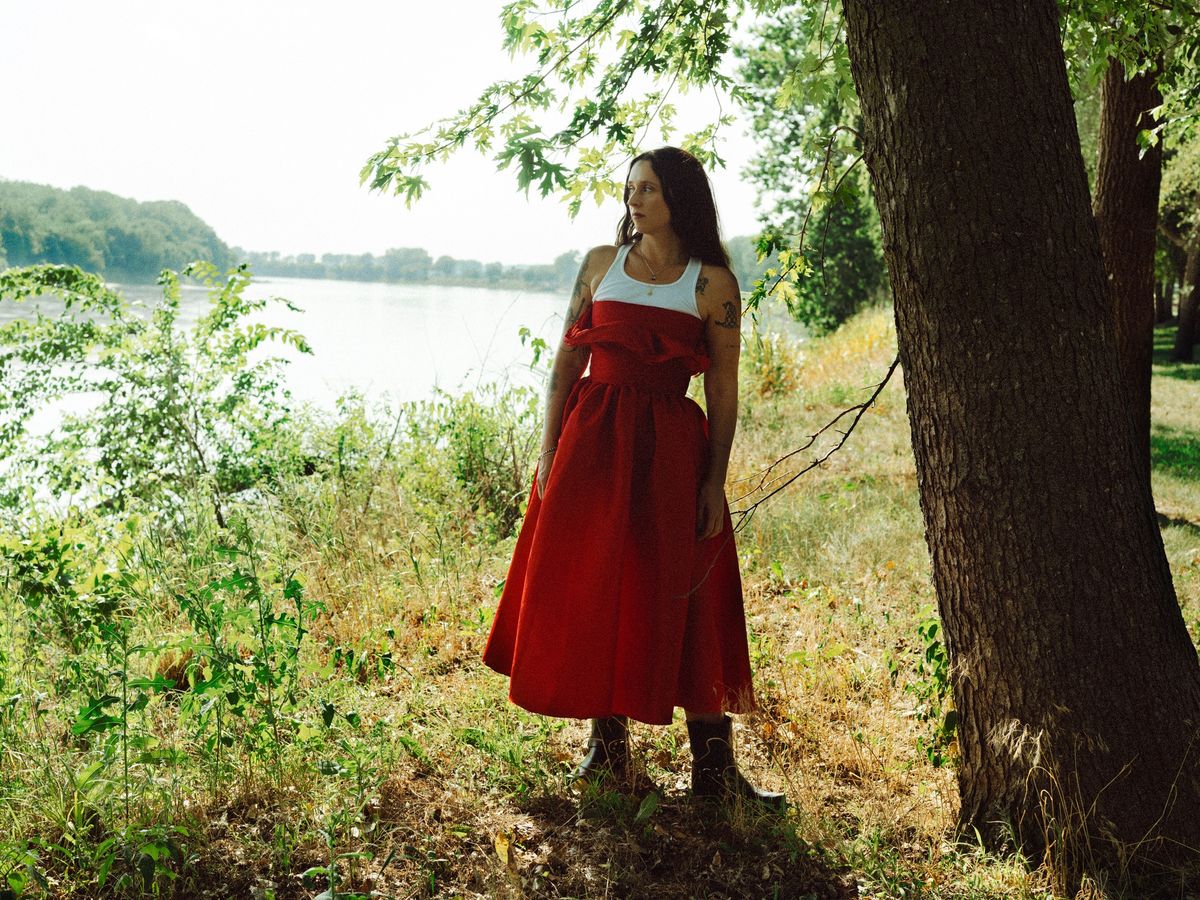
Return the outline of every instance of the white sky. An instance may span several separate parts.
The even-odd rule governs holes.
[[[0,178],[69,187],[80,185],[142,200],[175,199],[184,202],[232,246],[286,252],[378,253],[389,247],[420,246],[437,255],[514,263],[546,263],[560,253],[611,241],[621,211],[618,204],[598,210],[589,203],[573,223],[559,200],[518,193],[512,171],[496,172],[494,163],[470,150],[425,174],[433,188],[410,212],[400,198],[372,194],[357,184],[360,167],[393,134],[412,131],[465,105],[494,79],[527,71],[533,59],[508,60],[498,22],[502,0],[366,0],[267,2],[128,0],[113,3],[0,0]],[[738,174],[752,150],[738,123],[721,148],[729,167],[712,174],[726,237],[755,231],[752,190]],[[680,124],[693,131],[716,109],[712,101],[680,99]]]

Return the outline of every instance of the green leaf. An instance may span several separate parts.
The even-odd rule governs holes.
[[[634,818],[634,824],[640,824],[646,822],[654,813],[658,808],[660,804],[660,800],[657,792],[651,792],[642,801]]]
[[[348,770],[337,760],[319,760],[315,768],[320,774],[328,776],[340,776],[348,774]]]
[[[137,863],[139,873],[142,878],[143,890],[149,892],[153,886],[155,873],[157,867],[155,859],[144,851],[139,857]]]
[[[121,720],[105,713],[104,708],[118,702],[120,698],[113,695],[106,695],[93,701],[79,710],[71,729],[73,735],[80,736],[96,731],[101,731],[121,725]]]

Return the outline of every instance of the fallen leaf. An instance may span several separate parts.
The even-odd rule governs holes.
[[[510,840],[507,834],[500,832],[494,836],[494,845],[495,851],[502,864],[507,868],[510,864]]]

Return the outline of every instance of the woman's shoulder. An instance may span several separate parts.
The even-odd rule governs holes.
[[[599,245],[592,248],[585,253],[584,260],[588,267],[593,269],[598,267],[603,269],[607,269],[615,259],[619,248],[617,245]]]
[[[697,303],[703,313],[706,302],[719,309],[725,301],[740,300],[741,292],[735,276],[728,267],[704,262],[701,267],[696,284]]]
[[[581,277],[594,290],[598,288],[599,284],[614,262],[619,248],[614,245],[600,245],[588,250],[585,254],[581,270]]]

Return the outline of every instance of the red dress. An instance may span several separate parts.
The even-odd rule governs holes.
[[[550,716],[581,718],[623,715],[651,724],[669,724],[676,705],[699,713],[746,712],[754,707],[738,562],[727,505],[722,533],[701,543],[696,537],[697,494],[707,460],[707,422],[699,406],[685,395],[690,377],[708,367],[701,320],[682,311],[598,299],[565,336],[567,344],[591,348],[590,374],[576,382],[565,404],[559,441],[543,502],[535,483],[484,655],[485,664],[510,677],[510,700],[528,710]]]

